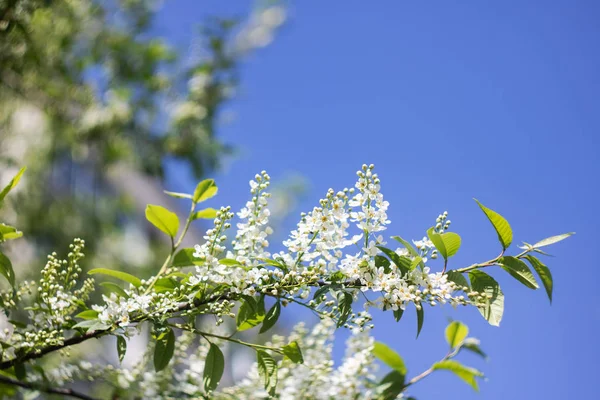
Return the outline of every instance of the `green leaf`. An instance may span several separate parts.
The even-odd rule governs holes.
[[[88,274],[92,275],[97,274],[107,275],[129,283],[137,287],[141,286],[141,280],[133,275],[120,271],[103,268],[97,268],[89,271]]]
[[[380,250],[389,257],[392,262],[396,265],[403,275],[405,275],[409,273],[412,262],[410,258],[403,256],[398,255],[397,253],[390,249],[386,248],[382,246],[375,246]]]
[[[481,372],[473,368],[465,366],[458,362],[453,360],[446,360],[444,361],[438,362],[433,365],[433,370],[446,370],[451,372],[470,385],[474,390],[478,391],[478,385],[476,379],[478,377],[482,377],[483,375]]]
[[[238,261],[234,259],[233,259],[224,258],[219,260],[219,263],[226,266],[238,266],[242,264]]]
[[[247,296],[240,307],[236,320],[236,323],[238,331],[243,331],[254,327],[258,325],[263,321],[265,317],[264,310],[260,310],[259,305],[253,297]]]
[[[532,289],[537,289],[540,287],[537,283],[533,274],[527,265],[521,260],[511,256],[506,256],[500,259],[501,267],[505,270],[512,276],[526,286]]]
[[[386,274],[391,272],[391,262],[385,257],[380,255],[376,255],[374,258],[375,265],[378,269],[379,268],[383,267]]]
[[[0,253],[0,274],[2,274],[8,281],[13,289],[15,288],[15,276],[11,261],[8,257],[1,252]]]
[[[417,337],[416,335],[417,339],[422,329],[424,320],[424,309],[421,303],[421,306],[418,308],[416,308],[417,318]]]
[[[177,253],[176,253],[171,264],[175,267],[183,267],[197,265],[202,265],[204,262],[195,257],[194,258],[195,248],[183,248]]]
[[[205,208],[207,209],[200,210],[196,212],[192,215],[192,220],[201,219],[209,219],[211,220],[216,218],[217,216],[217,210],[213,208]]]
[[[399,236],[392,236],[391,238],[399,242],[408,250],[410,255],[414,257],[416,257],[420,255],[419,253],[410,243]]]
[[[113,293],[117,294],[119,296],[124,298],[128,298],[129,297],[127,294],[121,286],[113,282],[101,282],[100,285],[101,286],[105,288],[108,294]]]
[[[15,377],[19,380],[24,380],[26,377],[26,371],[25,364],[21,362],[17,363],[14,366]]]
[[[259,333],[263,333],[271,329],[275,325],[279,318],[281,310],[281,305],[279,301],[277,301],[267,313],[265,317],[260,330]]]
[[[125,338],[119,335],[118,337],[117,335],[117,349],[119,361],[122,362],[127,350],[127,344]]]
[[[26,167],[22,167],[18,172],[11,180],[7,185],[0,193],[0,203],[3,201],[6,196],[19,182],[22,176],[26,169]]]
[[[405,388],[405,377],[406,376],[395,370],[394,370],[389,373],[379,382],[379,386],[384,388],[382,395],[383,400],[395,400]]]
[[[79,328],[86,329],[86,332],[95,331],[101,331],[106,330],[110,328],[110,325],[104,324],[97,320],[85,320],[78,323],[71,328],[72,329]]]
[[[405,364],[403,360],[399,354],[393,350],[383,343],[379,342],[375,342],[373,350],[373,355],[382,361],[387,365],[397,371],[404,376],[406,375],[407,371]]]
[[[400,308],[397,308],[399,309],[393,311],[393,315],[397,323],[398,322],[399,322],[402,317],[402,316],[404,312],[405,311]]]
[[[549,299],[552,303],[553,284],[553,280],[552,275],[548,267],[544,264],[537,258],[528,254],[525,258],[529,261],[536,272],[540,278],[543,284]]]
[[[460,273],[452,270],[447,272],[447,277],[448,281],[454,282],[458,287],[459,285],[460,289],[458,290],[463,290],[462,288],[465,287],[469,288],[470,286],[467,280],[462,273]]]
[[[174,333],[172,329],[168,329],[167,333],[161,338],[157,340],[154,353],[154,363],[155,371],[158,372],[164,369],[169,363],[172,357],[174,352],[175,342],[175,337]]]
[[[342,291],[338,295],[338,299],[339,315],[337,325],[338,328],[343,326],[347,321],[349,317],[352,312],[352,307],[353,297],[351,293]]]
[[[218,346],[211,342],[208,354],[205,360],[205,364],[203,376],[203,384],[206,392],[214,391],[217,387],[222,377],[224,370],[224,357],[222,352]]]
[[[546,246],[559,242],[565,239],[574,234],[576,233],[574,232],[568,232],[570,233],[562,234],[558,235],[547,238],[537,242],[531,247],[538,248]]]
[[[465,349],[474,353],[480,356],[485,359],[487,359],[487,355],[480,349],[478,340],[473,338],[466,338],[460,350]]]
[[[94,320],[98,318],[98,312],[93,310],[86,310],[80,313],[75,316],[76,318],[80,318],[86,320]]]
[[[301,364],[304,362],[301,350],[297,342],[293,341],[287,345],[283,346],[282,350],[285,356],[293,362],[297,364]]]
[[[454,321],[448,325],[445,332],[446,339],[451,349],[453,349],[460,345],[464,341],[468,334],[469,330],[467,326],[458,321]]]
[[[147,205],[145,213],[147,220],[160,230],[173,238],[177,234],[179,227],[179,220],[176,214],[159,205]]]
[[[205,179],[198,184],[194,192],[193,199],[194,203],[200,203],[211,198],[217,194],[217,187],[213,179]]]
[[[478,308],[483,317],[492,325],[499,326],[501,320],[503,315],[504,307],[504,296],[498,283],[489,275],[479,270],[474,270],[469,272],[469,277],[474,291],[485,294],[490,296],[486,305],[479,307]]]
[[[15,228],[11,226],[7,225],[3,223],[0,223],[0,242],[8,240],[11,240],[19,238],[23,236],[23,233]]]
[[[474,199],[485,214],[494,227],[497,233],[500,242],[504,250],[508,248],[512,242],[513,237],[512,230],[509,224],[506,219],[499,214],[492,210],[486,207],[482,204],[476,199]]]
[[[461,244],[461,239],[459,235],[453,232],[448,232],[441,234],[435,232],[433,227],[426,232],[428,236],[442,256],[446,260],[456,254]]]
[[[265,389],[271,397],[275,396],[276,389],[278,377],[277,374],[278,369],[276,361],[266,352],[262,350],[257,350],[257,358],[258,370],[259,374],[263,381],[264,387]]]
[[[175,192],[167,191],[165,189],[164,193],[172,197],[183,199],[192,199],[192,195],[188,194]]]

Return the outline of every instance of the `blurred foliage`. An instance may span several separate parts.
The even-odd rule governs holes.
[[[91,259],[110,257],[125,267],[133,260],[150,260],[154,257],[127,257],[127,250],[117,254],[113,250],[133,234],[138,245],[146,243],[146,253],[157,246],[148,246],[147,227],[139,218],[141,212],[136,209],[137,181],[122,181],[128,175],[151,181],[164,179],[164,161],[171,160],[182,162],[198,178],[218,166],[218,160],[230,149],[216,137],[220,111],[236,91],[240,61],[246,52],[269,43],[274,30],[283,22],[285,15],[281,8],[273,4],[256,10],[245,21],[214,17],[202,22],[197,41],[202,44],[195,54],[181,54],[163,40],[152,35],[152,22],[159,2],[143,0],[120,0],[101,2],[89,0],[0,0],[0,180],[7,180],[22,165],[28,166],[28,176],[9,207],[4,210],[29,239],[27,248],[12,249],[25,261],[31,261],[50,250],[65,248],[74,237],[85,238]]]

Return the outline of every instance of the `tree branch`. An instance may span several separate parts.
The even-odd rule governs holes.
[[[26,389],[39,391],[50,394],[54,394],[76,398],[86,400],[98,400],[95,398],[87,395],[67,388],[54,388],[21,381],[4,376],[0,375],[0,383],[21,387]]]

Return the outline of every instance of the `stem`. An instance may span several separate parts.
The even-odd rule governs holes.
[[[50,394],[54,394],[76,398],[86,400],[96,400],[96,398],[78,392],[71,389],[63,388],[54,388],[16,380],[5,376],[0,375],[0,382],[6,384],[17,386],[30,390],[34,390]]]
[[[423,379],[429,375],[434,371],[433,366],[411,379],[405,386],[403,390]],[[439,361],[437,362],[442,362],[450,359],[457,355],[460,349],[460,345],[454,349],[449,352]]]
[[[257,349],[262,349],[269,350],[281,353],[281,349],[245,342],[231,337],[223,336],[205,332],[192,328],[183,326],[176,324],[169,324],[169,326],[198,334],[204,337],[211,337],[232,342],[252,348]]]
[[[483,263],[472,264],[471,266],[454,270],[455,272],[462,273],[470,271],[478,268],[482,268],[496,265],[500,258],[502,258],[504,254],[504,249],[497,257],[491,260],[487,261]],[[517,256],[517,257],[521,257],[527,252],[524,252]],[[444,268],[444,273],[445,271],[445,266]]]

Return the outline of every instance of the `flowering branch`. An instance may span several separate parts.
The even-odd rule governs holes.
[[[14,379],[4,376],[0,375],[0,383],[21,387],[30,390],[40,391],[46,393],[50,394],[54,394],[86,400],[98,400],[93,397],[87,395],[73,390],[74,389],[60,388],[55,388],[44,386],[34,384]]]

